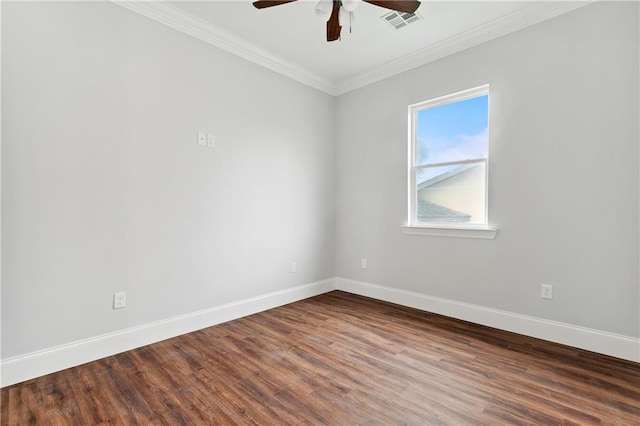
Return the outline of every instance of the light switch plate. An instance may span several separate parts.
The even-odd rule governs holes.
[[[197,137],[197,141],[199,145],[206,146],[207,144],[207,136],[205,132],[198,132]]]

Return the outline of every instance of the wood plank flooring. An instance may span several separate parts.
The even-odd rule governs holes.
[[[491,425],[514,424],[565,425],[640,425],[640,364],[625,361],[336,291],[185,335],[2,389],[1,425],[198,425],[229,424],[430,425]]]

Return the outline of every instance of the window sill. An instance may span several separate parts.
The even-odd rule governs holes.
[[[404,235],[410,235],[427,236],[450,237],[461,238],[484,239],[495,239],[498,230],[494,228],[448,227],[425,227],[427,226],[417,227],[406,226],[401,228]]]

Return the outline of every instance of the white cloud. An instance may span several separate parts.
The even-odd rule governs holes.
[[[486,127],[482,132],[472,135],[457,135],[453,140],[449,139],[423,139],[419,141],[421,149],[419,151],[419,162],[439,163],[486,157],[487,153],[488,139],[488,133]]]

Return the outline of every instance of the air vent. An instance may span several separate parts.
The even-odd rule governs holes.
[[[407,13],[401,12],[393,11],[382,16],[381,19],[387,22],[396,29],[402,28],[420,19],[419,15],[411,13]]]

